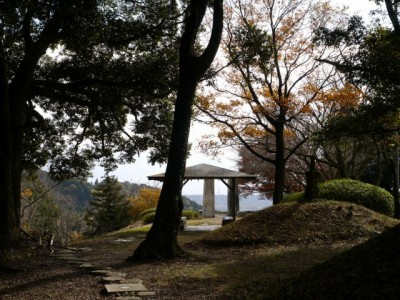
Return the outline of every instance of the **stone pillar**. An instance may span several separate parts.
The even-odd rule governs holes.
[[[214,179],[206,179],[204,180],[203,199],[203,211],[202,213],[203,217],[210,218],[214,218],[215,216],[215,204],[214,183]]]

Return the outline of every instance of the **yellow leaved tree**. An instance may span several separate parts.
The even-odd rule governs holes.
[[[323,99],[318,98],[321,92],[326,91],[338,84],[339,76],[333,67],[322,63],[318,59],[329,57],[332,61],[339,53],[313,41],[314,31],[321,26],[345,24],[346,16],[342,9],[332,6],[327,2],[307,0],[298,0],[276,1],[271,0],[257,1],[243,0],[235,1],[227,1],[224,43],[224,59],[229,63],[221,70],[219,79],[212,82],[214,90],[208,94],[198,97],[197,107],[201,112],[199,119],[217,128],[218,134],[204,139],[202,144],[205,151],[212,151],[219,147],[231,147],[239,151],[243,147],[252,155],[266,164],[272,166],[270,183],[273,183],[273,204],[281,203],[285,186],[285,178],[286,168],[291,157],[301,148],[304,155],[311,156],[315,151],[314,146],[308,142],[312,133],[307,123],[313,116],[314,111]]]
[[[157,207],[157,205],[160,195],[161,191],[160,189],[152,188],[143,188],[139,190],[138,194],[134,196],[129,199],[130,203],[131,203],[130,214],[134,220],[138,220],[140,215],[143,211]]]

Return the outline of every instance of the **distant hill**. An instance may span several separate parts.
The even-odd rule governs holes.
[[[90,183],[84,182],[74,179],[71,180],[67,180],[62,183],[56,187],[55,191],[61,195],[68,196],[72,199],[75,205],[76,210],[80,211],[84,211],[88,207],[89,203],[92,199],[91,190],[97,185]],[[124,182],[120,182],[122,186],[122,193],[128,198],[133,196],[137,194],[141,188],[148,188],[152,189],[153,187],[145,184],[141,184],[131,183],[126,181]],[[183,197],[184,209],[202,210],[202,205],[185,197]]]
[[[67,180],[63,182],[55,188],[55,193],[58,193],[60,195],[69,197],[73,202],[77,211],[84,211],[87,207],[89,203],[92,198],[91,191],[94,187],[92,184],[75,179],[70,179],[72,180]]]
[[[92,199],[91,190],[102,181],[95,180],[97,182],[86,182],[76,179],[71,179],[64,181],[55,187],[51,192],[55,198],[72,204],[74,210],[81,212],[85,211]],[[153,189],[154,187],[144,184],[138,184],[125,181],[120,183],[122,186],[122,193],[128,198],[137,194],[141,188],[146,188]],[[200,201],[194,201],[184,196],[183,199],[184,209],[201,210],[202,208],[202,195],[196,195],[200,197]],[[56,184],[50,178],[47,171],[42,170],[38,170],[37,175],[43,184],[49,189]]]
[[[263,209],[267,207],[272,206],[272,200],[260,199],[258,195],[252,195],[245,198],[241,196],[239,202],[240,211],[255,211]],[[217,211],[226,212],[227,210],[227,195],[215,195],[215,208]],[[204,204],[203,203],[203,195],[184,195],[188,198],[194,201],[200,205]]]

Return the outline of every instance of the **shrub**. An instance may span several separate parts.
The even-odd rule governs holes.
[[[299,202],[299,201],[303,200],[304,196],[304,192],[295,192],[293,193],[284,195],[282,202],[283,203]]]
[[[150,212],[146,214],[140,219],[142,219],[144,224],[146,224],[153,223],[155,215],[155,212]]]
[[[392,195],[384,189],[374,185],[350,179],[336,179],[334,180],[328,181],[319,185],[320,193],[320,198],[325,198],[329,200],[344,201],[361,205],[372,210],[385,214],[392,217],[394,213],[394,200]],[[304,191],[285,195],[283,203],[290,202],[295,202],[303,199],[304,195]]]
[[[159,199],[160,193],[161,192],[159,189],[149,188],[143,188],[139,190],[138,194],[128,200],[131,202],[130,214],[134,220],[140,220],[141,218],[141,214],[142,212],[152,208],[156,207]]]
[[[141,219],[142,220],[144,216],[150,213],[155,213],[156,209],[157,208],[149,208],[151,209],[147,209],[143,211],[139,214],[139,219]]]
[[[182,216],[187,218],[187,220],[197,219],[200,218],[200,214],[199,211],[187,210],[183,210],[182,212]]]
[[[156,208],[151,208],[153,209],[148,209],[140,213],[140,220],[141,220],[146,224],[152,223],[154,220]],[[182,216],[187,218],[187,220],[197,219],[200,218],[200,213],[197,211],[187,210],[183,210],[182,212]]]
[[[320,185],[320,193],[323,198],[349,202],[362,205],[375,211],[385,214],[392,217],[394,213],[394,200],[392,195],[384,189],[374,185],[350,179],[336,179],[324,183]]]

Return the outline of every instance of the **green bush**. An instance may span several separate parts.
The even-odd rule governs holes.
[[[200,218],[200,214],[199,211],[187,210],[183,210],[182,212],[182,216],[187,218],[187,220],[197,219]]]
[[[392,217],[394,213],[394,200],[392,195],[387,191],[377,186],[350,179],[338,179],[326,182],[320,185],[320,192],[322,197],[330,200],[331,199],[359,204],[378,212],[385,214]]]
[[[299,201],[303,200],[304,196],[304,192],[295,192],[293,193],[284,195],[282,202],[283,203],[299,202]]]
[[[384,214],[390,216],[394,216],[394,200],[392,195],[387,191],[377,186],[350,179],[337,179],[328,181],[319,185],[320,193],[320,198],[324,198],[330,200],[343,201],[358,204],[370,209]],[[301,200],[304,198],[304,192],[290,194],[285,196],[283,202],[293,202]]]
[[[147,209],[139,213],[138,219],[139,218],[141,220],[142,220],[144,216],[150,213],[155,213],[156,209],[157,208],[149,208],[151,209]]]
[[[155,213],[156,209],[154,208],[152,209],[148,209],[140,213],[140,220],[141,220],[146,224],[152,223],[154,221]],[[182,216],[187,218],[187,220],[197,219],[200,218],[200,213],[197,211],[187,210],[183,210],[182,212]]]
[[[148,214],[142,216],[141,219],[142,219],[144,224],[146,224],[153,223],[155,215],[155,212],[151,212],[147,213]]]

